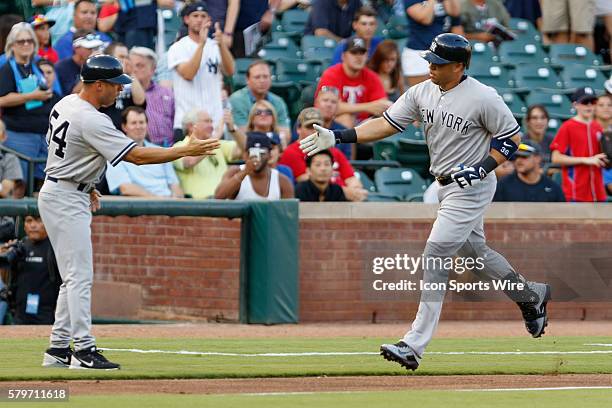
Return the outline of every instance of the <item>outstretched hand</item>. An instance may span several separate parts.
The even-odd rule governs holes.
[[[201,140],[191,136],[187,145],[188,151],[188,156],[215,156],[214,150],[220,148],[220,142],[215,139],[211,139]]]
[[[336,142],[334,134],[331,130],[325,128],[318,125],[319,124],[314,124],[314,128],[316,132],[308,136],[300,141],[300,148],[303,152],[309,156],[313,155],[320,151],[328,149],[334,146]]]

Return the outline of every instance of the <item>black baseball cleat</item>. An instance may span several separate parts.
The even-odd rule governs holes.
[[[545,333],[544,329],[547,327],[548,321],[546,308],[548,300],[550,300],[551,293],[550,286],[547,284],[529,282],[529,289],[531,289],[532,296],[526,301],[521,302],[517,302],[525,321],[525,325],[527,330],[534,338],[538,338]]]
[[[46,350],[44,354],[42,366],[47,367],[66,368],[70,367],[73,352],[70,347],[64,348],[57,348],[51,347]]]
[[[120,365],[111,362],[104,357],[101,352],[96,346],[87,349],[76,351],[73,354],[70,366],[71,369],[89,369],[112,370],[120,369]]]
[[[385,344],[381,345],[380,350],[381,354],[386,360],[395,362],[399,363],[403,367],[410,370],[415,370],[418,368],[419,364],[414,354],[407,344],[402,341],[395,344]]]

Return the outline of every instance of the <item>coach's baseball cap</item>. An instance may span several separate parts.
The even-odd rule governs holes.
[[[579,88],[572,94],[571,101],[576,103],[583,104],[591,102],[597,100],[598,98],[594,90],[590,87],[582,87],[584,88]]]
[[[310,126],[314,124],[319,124],[317,125],[323,126],[324,122],[323,118],[319,110],[310,106],[309,108],[303,109],[300,113],[297,119],[298,124],[302,126]]]
[[[187,4],[181,11],[181,17],[185,17],[189,15],[194,12],[199,11],[207,12],[208,14],[208,8],[206,2],[202,1],[198,1],[190,4]]]
[[[247,141],[246,146],[247,150],[254,147],[262,148],[267,149],[271,149],[271,145],[272,143],[270,138],[263,132],[247,132]]]
[[[517,151],[515,152],[515,156],[520,157],[529,157],[535,155],[540,155],[541,151],[540,147],[535,143],[529,140],[526,140],[519,144]]]
[[[367,51],[367,47],[366,43],[364,39],[359,37],[352,37],[348,39],[347,39],[344,45],[344,52],[357,51],[362,51],[366,52]]]

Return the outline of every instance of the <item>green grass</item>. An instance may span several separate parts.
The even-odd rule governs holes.
[[[0,381],[17,380],[88,379],[139,379],[263,377],[367,375],[406,375],[406,370],[375,355],[338,356],[258,357],[176,355],[172,354],[144,354],[108,351],[104,353],[110,360],[122,363],[122,370],[107,372],[55,369],[45,369],[41,367],[42,353],[47,346],[45,339],[0,339],[0,348],[3,352],[0,367]],[[445,355],[427,354],[423,360],[419,369],[410,375],[492,374],[612,373],[612,354],[567,355]],[[99,339],[99,347],[226,352],[239,353],[302,352],[314,351],[327,352],[376,352],[381,343],[396,340],[377,338],[343,338],[321,339],[288,338],[274,339]],[[612,337],[548,337],[534,339],[526,338],[463,339],[438,339],[431,342],[428,352],[470,351],[551,351],[612,350],[608,347],[584,346],[583,343],[612,343]]]
[[[596,408],[609,407],[612,403],[612,390],[568,390],[505,392],[469,392],[447,391],[420,391],[328,393],[281,395],[144,395],[90,396],[74,397],[67,403],[18,403],[19,407],[39,408],[45,406],[58,407],[67,406],[71,407],[106,408],[110,406],[121,407],[193,407],[254,408],[284,407],[297,408],[301,407],[334,408],[340,407],[363,408],[384,406],[385,408],[400,407],[440,407],[455,406],[477,408],[519,407],[524,408]]]

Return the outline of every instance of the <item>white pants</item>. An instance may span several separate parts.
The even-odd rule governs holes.
[[[93,255],[91,239],[91,222],[92,218],[89,195],[71,188],[58,185],[46,180],[39,194],[38,205],[40,214],[56,256],[59,272],[63,282],[60,288],[56,307],[55,320],[50,338],[51,347],[65,348],[69,346],[72,338],[75,350],[87,349],[96,344],[91,332],[91,291],[93,280]]]
[[[420,55],[421,50],[413,50],[408,48],[404,48],[402,52],[401,59],[401,64],[402,68],[403,76],[407,77],[422,76],[429,74],[429,63],[424,59]]]

